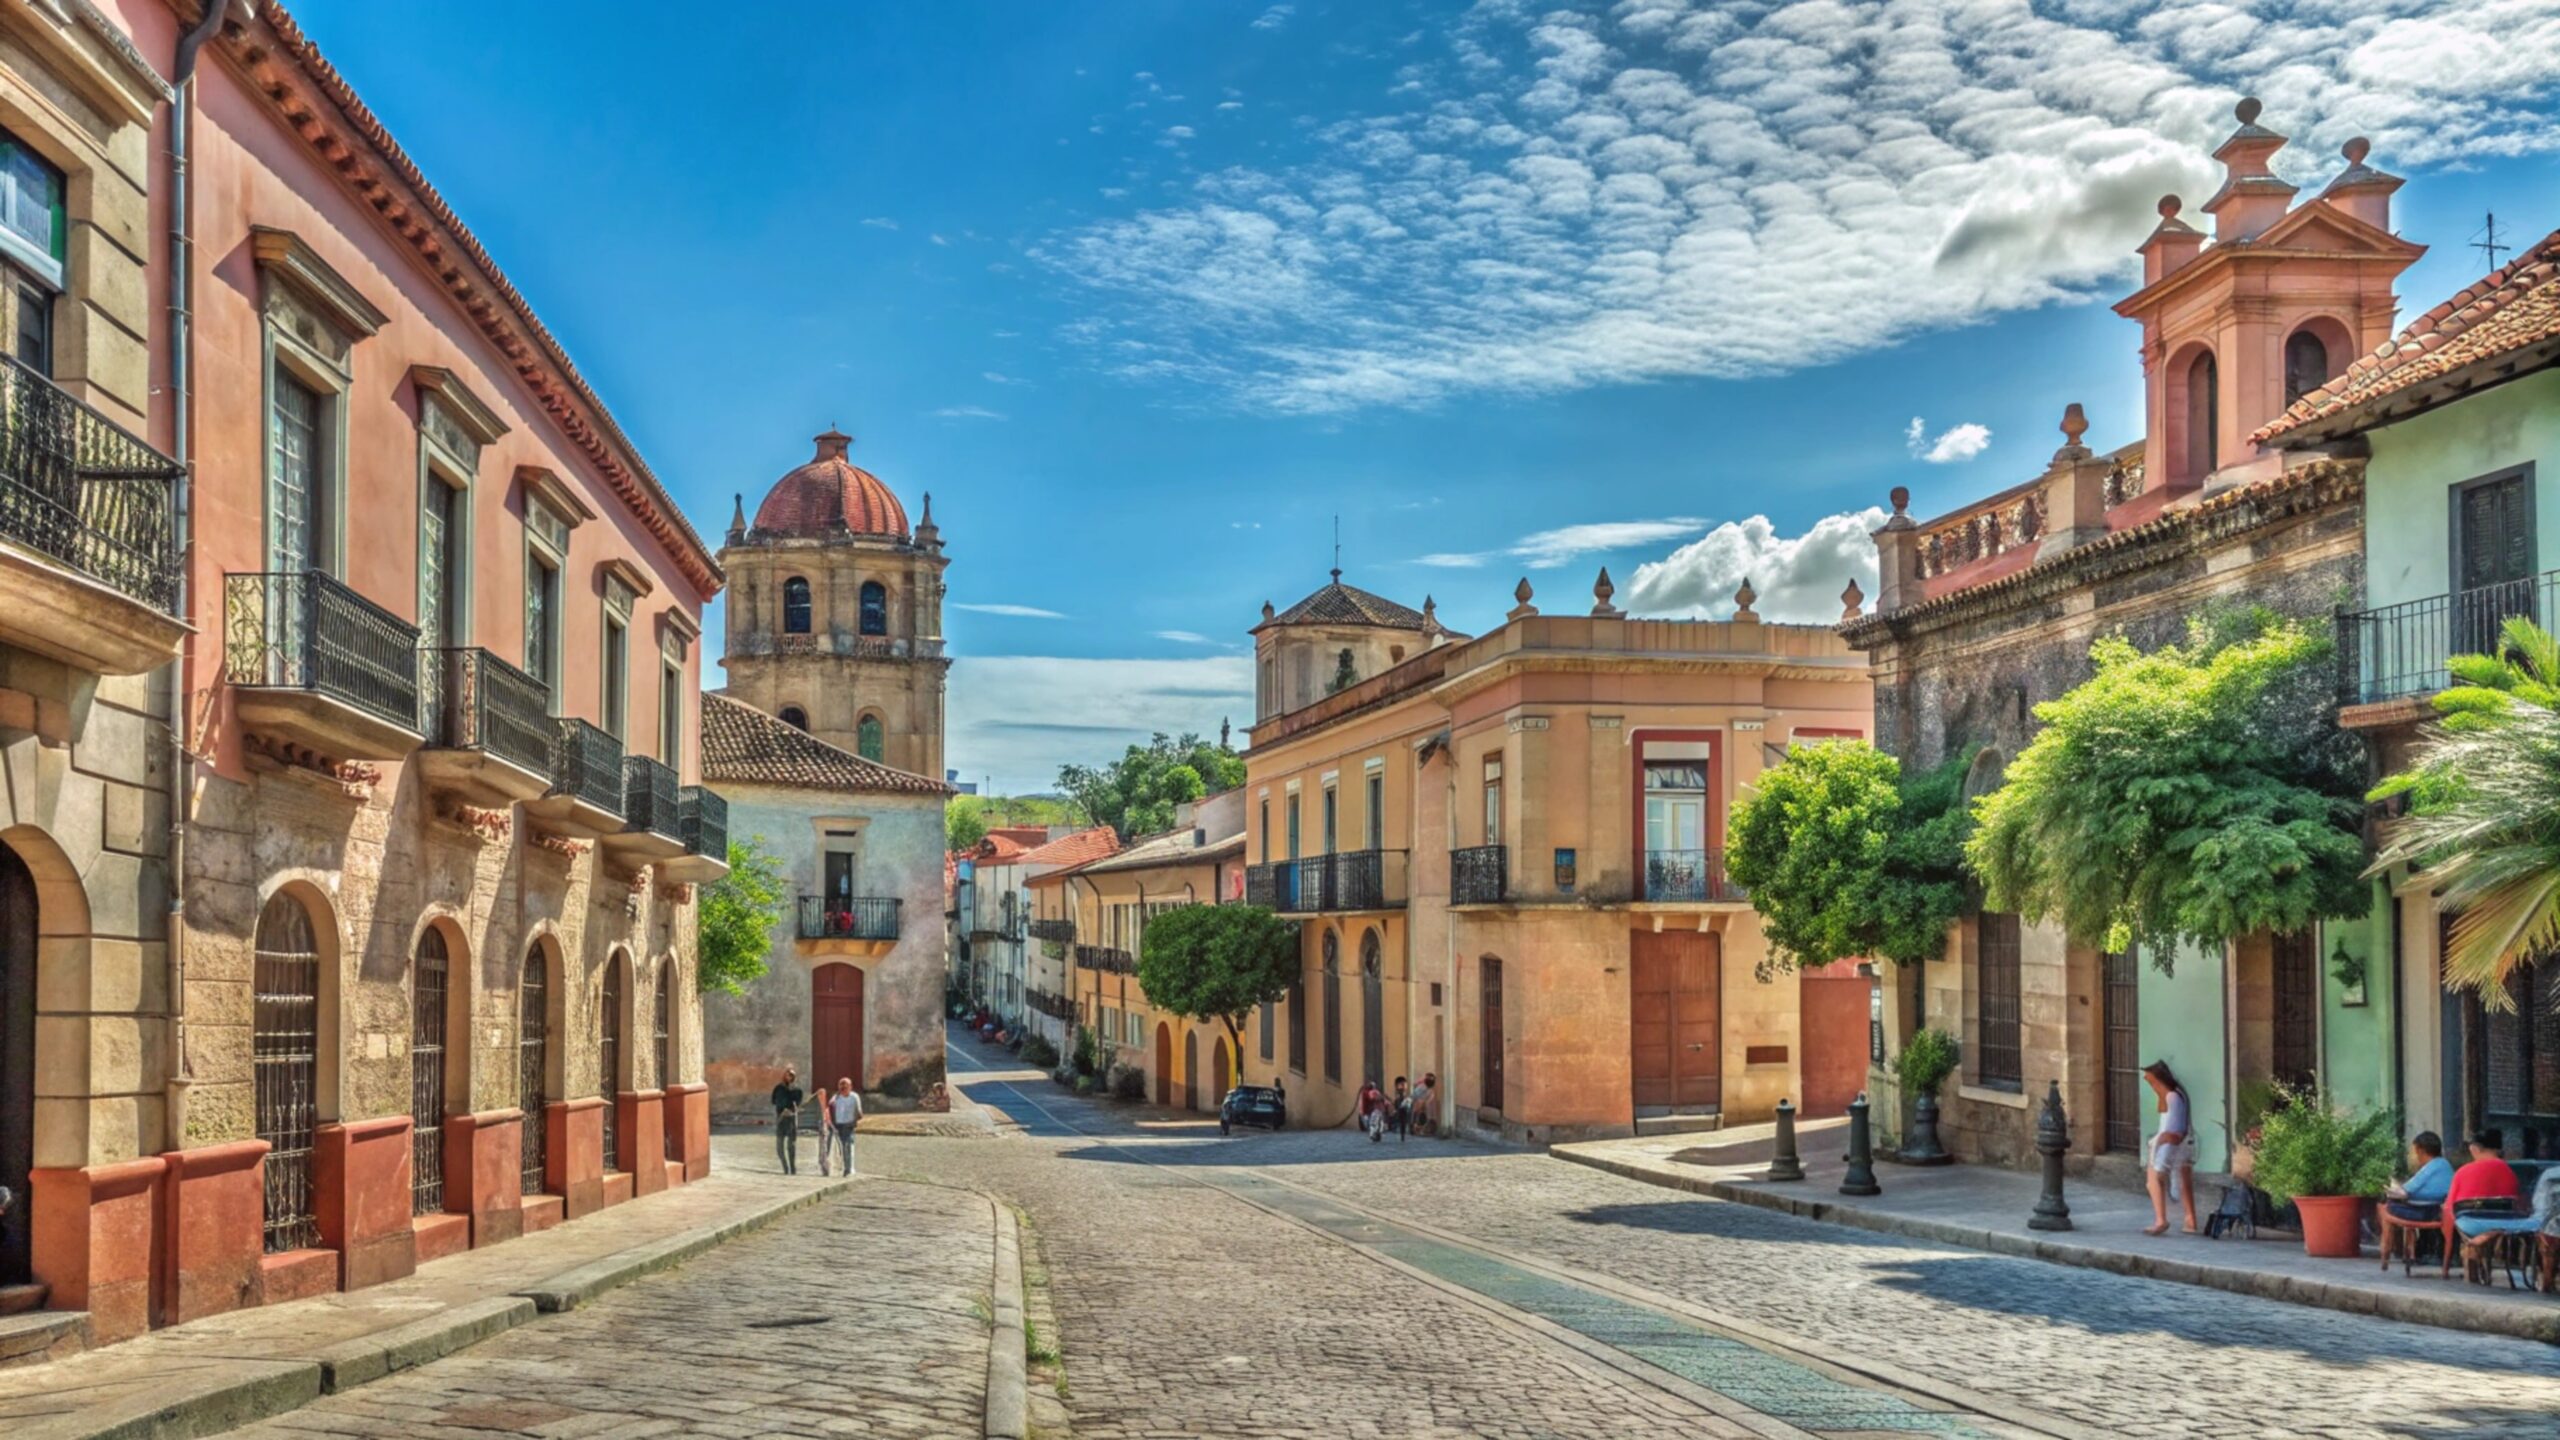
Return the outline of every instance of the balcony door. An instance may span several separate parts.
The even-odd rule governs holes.
[[[1645,830],[1645,900],[1703,900],[1707,891],[1707,763],[1702,759],[1647,760],[1643,770]]]
[[[323,425],[327,400],[316,390],[279,366],[272,374],[268,516],[271,571],[289,573],[322,567],[322,507],[326,498]]]
[[[2534,588],[2535,542],[2530,468],[2524,468],[2455,486],[2452,498],[2452,564],[2454,587],[2451,645],[2454,653],[2493,653],[2506,618],[2536,613]]]
[[[457,588],[464,562],[458,552],[457,491],[432,473],[425,483],[421,516],[420,646],[429,649],[445,649],[459,644],[459,599]]]

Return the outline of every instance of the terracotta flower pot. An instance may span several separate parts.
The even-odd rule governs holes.
[[[2359,1221],[2362,1200],[2354,1196],[2296,1196],[2293,1202],[2300,1217],[2305,1250],[2309,1256],[2328,1258],[2355,1258],[2360,1254]]]

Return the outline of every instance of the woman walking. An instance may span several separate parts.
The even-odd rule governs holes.
[[[2154,1061],[2141,1071],[2156,1097],[2161,1121],[2148,1149],[2147,1184],[2156,1220],[2144,1233],[2154,1236],[2165,1234],[2169,1227],[2167,1201],[2172,1179],[2183,1204],[2184,1233],[2194,1235],[2199,1230],[2193,1186],[2193,1169],[2196,1153],[2190,1096],[2164,1061]]]

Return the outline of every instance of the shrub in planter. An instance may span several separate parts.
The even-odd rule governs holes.
[[[1059,1058],[1056,1047],[1043,1037],[1033,1035],[1025,1038],[1018,1057],[1026,1064],[1045,1069],[1055,1066]]]
[[[1944,1030],[1924,1027],[1907,1040],[1895,1059],[1896,1076],[1912,1106],[1910,1130],[1896,1157],[1907,1164],[1936,1165],[1949,1163],[1952,1158],[1944,1149],[1937,1134],[1938,1108],[1937,1091],[1959,1066],[1960,1054],[1958,1042]]]
[[[2282,1089],[2262,1120],[2255,1153],[2255,1185],[2277,1204],[2293,1202],[2300,1211],[2306,1252],[2314,1256],[2353,1257],[2359,1253],[2358,1218],[2361,1201],[2380,1194],[2393,1177],[2399,1155],[2398,1116],[2388,1110],[2337,1109],[2321,1091]]]
[[[1124,1101],[1143,1101],[1146,1096],[1146,1076],[1142,1069],[1135,1067],[1127,1067],[1120,1070],[1113,1078],[1112,1093],[1115,1098]]]

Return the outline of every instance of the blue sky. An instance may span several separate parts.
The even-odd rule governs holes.
[[[691,6],[570,1],[509,7],[305,0],[296,13],[509,270],[707,534],[838,424],[913,510],[928,489],[951,551],[952,764],[1007,789],[1044,786],[1062,761],[1107,757],[1133,736],[1250,717],[1245,628],[1323,581],[1338,514],[1346,578],[1474,629],[1496,622],[1524,573],[1550,602],[1582,606],[1599,564],[1645,613],[1719,613],[1742,572],[1781,618],[1829,619],[1850,576],[1874,588],[1862,512],[1903,483],[1927,515],[2039,469],[2066,401],[2084,402],[2100,444],[2135,438],[2141,396],[2133,327],[2110,314],[2162,192],[2202,204],[2237,95],[2265,97],[2265,122],[2296,138],[2278,169],[2316,187],[2350,134],[2372,135],[2374,163],[2407,176],[2398,228],[2434,251],[2401,284],[2405,317],[2485,268],[2467,244],[2491,208],[2517,242],[2560,225],[2552,175],[2560,17],[2551,1],[2129,4],[2114,0],[1374,5],[1347,0]]]

